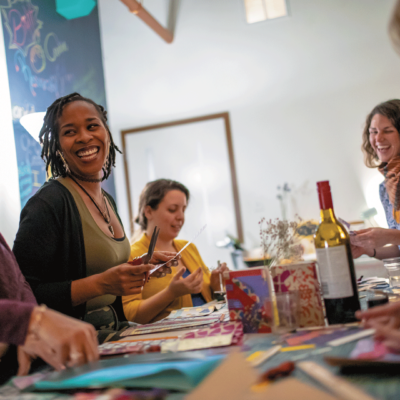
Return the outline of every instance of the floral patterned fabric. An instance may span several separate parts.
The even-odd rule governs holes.
[[[317,278],[316,265],[313,261],[312,263],[293,264],[271,267],[271,273],[274,284],[275,292],[278,293],[290,291],[299,291],[300,299],[300,327],[324,325],[324,316],[320,291],[320,286]]]
[[[385,213],[389,229],[393,229],[400,230],[400,224],[396,222],[393,216],[393,205],[390,203],[388,194],[384,182],[382,182],[379,187],[379,191],[380,197]],[[400,245],[399,248],[400,250]]]

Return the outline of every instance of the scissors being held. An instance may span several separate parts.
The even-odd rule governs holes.
[[[176,252],[162,251],[155,251],[155,247],[160,229],[157,230],[157,225],[154,229],[151,239],[149,247],[148,252],[139,257],[137,257],[128,263],[132,265],[149,264],[157,265],[158,264],[166,264],[152,273],[152,276],[159,278],[171,273],[171,267],[178,265],[181,256],[176,254]],[[147,282],[150,277],[150,271],[146,272],[145,282]]]

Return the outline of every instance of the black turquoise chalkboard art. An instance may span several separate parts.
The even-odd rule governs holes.
[[[32,137],[19,122],[23,115],[34,112],[43,112],[57,98],[73,92],[77,92],[92,99],[106,108],[106,100],[101,48],[98,9],[97,4],[89,15],[79,18],[68,20],[57,13],[55,0],[0,0],[0,8],[4,38],[12,111],[15,142],[19,175],[20,198],[22,207],[46,180],[45,163],[40,159],[41,148],[36,138]],[[110,176],[102,187],[115,198],[114,177]]]

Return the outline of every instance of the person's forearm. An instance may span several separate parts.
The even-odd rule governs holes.
[[[135,322],[142,324],[148,323],[162,311],[171,303],[175,300],[175,296],[171,293],[168,287],[160,292],[153,296],[147,299],[141,301],[140,305],[137,312],[134,323]]]
[[[389,234],[389,239],[388,243],[399,246],[400,244],[400,230],[394,229],[390,229],[388,230]]]
[[[368,249],[367,254],[368,256],[372,257],[374,256],[375,258],[380,259],[380,260],[389,258],[400,257],[400,251],[398,246],[396,245],[389,245],[391,246],[387,246],[375,249],[376,251],[375,257],[374,254],[374,249]]]
[[[74,307],[86,302],[101,295],[105,294],[104,292],[99,278],[101,274],[96,274],[82,279],[76,280],[71,282],[71,296],[72,304]]]

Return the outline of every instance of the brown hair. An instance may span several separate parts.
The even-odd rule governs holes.
[[[184,193],[188,202],[189,202],[190,194],[189,190],[182,184],[176,181],[167,179],[160,179],[147,183],[140,195],[139,200],[139,210],[138,215],[135,220],[136,223],[140,225],[141,233],[147,229],[147,219],[145,215],[145,208],[148,206],[155,210],[159,207],[158,206],[168,192],[172,190],[178,190]]]
[[[398,54],[400,54],[400,0],[398,0],[395,5],[391,19],[389,25],[389,35],[391,39],[393,47]]]
[[[369,136],[369,130],[372,118],[377,114],[383,115],[389,119],[400,135],[400,100],[394,99],[379,104],[371,111],[367,117],[362,137],[362,148],[364,155],[364,161],[367,167],[371,168],[375,168],[379,166],[380,162],[378,157],[372,147],[370,143]]]

